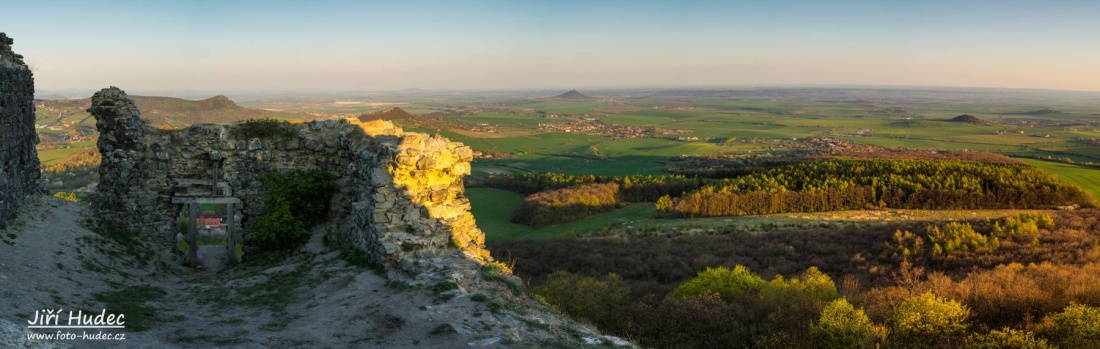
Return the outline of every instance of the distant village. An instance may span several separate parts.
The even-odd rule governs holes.
[[[587,114],[583,114],[575,117],[570,117],[561,122],[551,123],[539,123],[537,129],[542,132],[549,132],[570,133],[600,135],[604,136],[611,140],[638,138],[662,138],[678,134],[689,132],[689,130],[668,130],[650,126],[628,126],[613,124],[609,124]]]

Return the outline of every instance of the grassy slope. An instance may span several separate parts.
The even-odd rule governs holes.
[[[1083,190],[1089,193],[1095,198],[1100,198],[1100,169],[1057,162],[1032,159],[1019,159],[1025,162],[1035,165],[1046,171],[1053,173],[1063,180],[1076,185]]]

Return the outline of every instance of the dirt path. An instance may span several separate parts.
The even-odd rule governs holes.
[[[199,263],[205,274],[214,274],[223,269],[227,266],[229,257],[228,252],[225,246],[199,246],[197,253]]]
[[[365,266],[351,264],[337,251],[326,250],[317,243],[293,256],[277,261],[253,261],[232,267],[198,270],[181,267],[174,257],[115,234],[90,231],[83,222],[90,214],[88,207],[44,197],[25,207],[0,233],[0,347],[59,348],[333,348],[578,347],[587,342],[609,342],[615,339],[598,335],[591,329],[563,318],[527,297],[514,293],[504,283],[486,280],[479,273],[455,275],[461,282],[451,285],[408,286],[391,282]],[[52,334],[59,330],[27,329],[28,322],[45,309],[62,309],[62,326],[69,311],[105,312],[125,315],[125,330],[108,329],[101,332],[126,335],[124,340],[76,340],[26,341],[27,333]],[[225,247],[211,246],[199,251],[205,265],[224,265]],[[78,334],[102,330],[64,330]]]

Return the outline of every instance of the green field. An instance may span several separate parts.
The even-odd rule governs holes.
[[[38,151],[38,156],[40,161],[43,166],[50,165],[63,161],[68,156],[74,153],[89,147],[96,147],[96,141],[86,141],[84,142],[79,142],[69,143],[68,148],[41,150]]]
[[[1100,198],[1100,169],[1096,168],[1056,162],[1032,159],[1019,159],[1025,162],[1035,165],[1049,172],[1053,173],[1063,180],[1073,184],[1085,191],[1089,193],[1095,198]]]
[[[625,114],[616,114],[603,117],[599,120],[613,124],[617,124],[631,126],[655,126],[673,122],[677,119],[667,117]]]

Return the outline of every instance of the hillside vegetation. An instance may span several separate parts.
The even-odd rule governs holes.
[[[1074,205],[1090,207],[1097,203],[1090,195],[1035,166],[1015,162],[989,163],[953,160],[865,159],[834,158],[776,163],[766,166],[749,166],[740,171],[720,172],[730,177],[706,178],[679,176],[574,176],[559,174],[528,174],[485,180],[483,185],[529,195],[513,215],[512,221],[537,227],[570,222],[630,203],[655,202],[657,209],[670,217],[704,217],[849,210],[871,208],[935,209],[998,209],[1049,208]]]
[[[493,250],[516,258],[516,273],[532,281],[533,291],[564,312],[598,325],[603,330],[636,338],[644,346],[687,348],[920,348],[959,347],[1090,348],[1100,340],[1100,278],[1100,211],[1089,210],[1022,214],[997,219],[876,225],[868,227],[831,227],[779,229],[763,234],[735,230],[703,235],[655,236],[620,236],[489,242]],[[1022,346],[1004,346],[1013,342],[1026,344]]]

